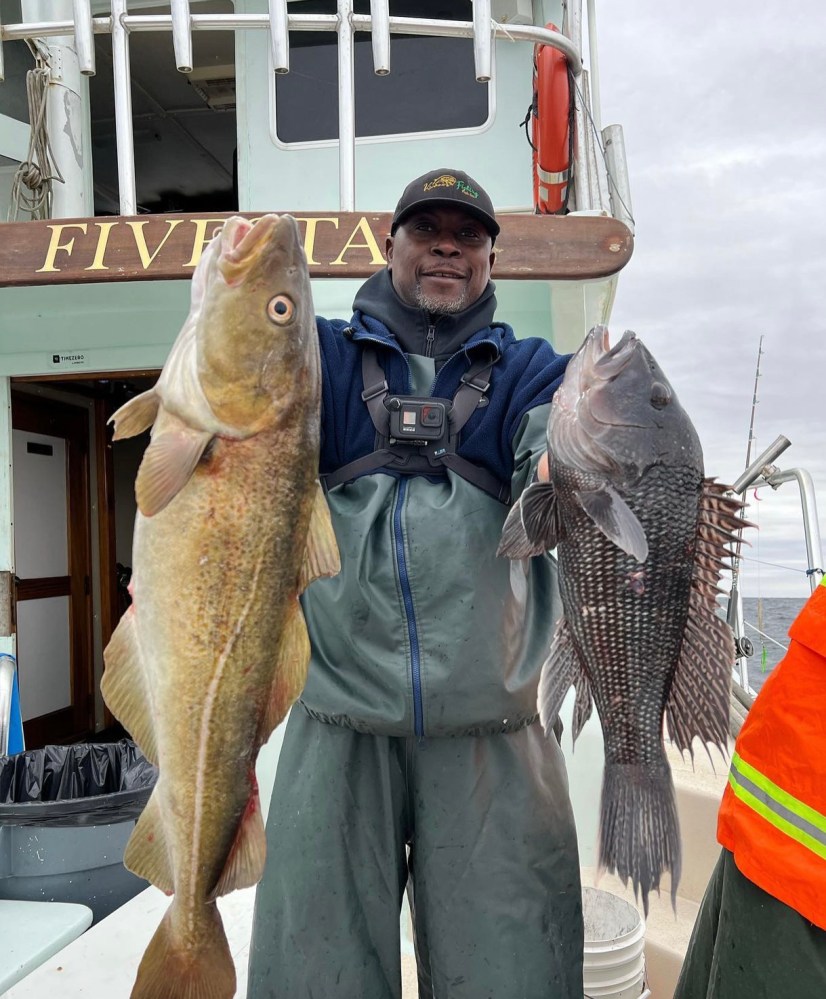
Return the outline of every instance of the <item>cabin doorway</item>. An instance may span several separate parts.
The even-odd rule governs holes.
[[[51,743],[83,740],[93,728],[91,651],[92,637],[88,416],[84,410],[46,399],[14,393],[12,397],[16,626],[20,700],[27,748]]]
[[[15,626],[21,702],[26,749],[123,735],[99,695],[103,652],[129,600],[127,588],[131,574],[131,543],[135,512],[133,483],[149,434],[113,444],[108,419],[121,404],[155,383],[157,372],[145,371],[124,374],[101,373],[75,378],[12,379],[12,462],[15,569]]]

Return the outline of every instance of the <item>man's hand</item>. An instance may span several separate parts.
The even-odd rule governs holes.
[[[548,482],[550,477],[549,460],[549,455],[547,451],[541,457],[537,467],[537,478],[539,482]]]

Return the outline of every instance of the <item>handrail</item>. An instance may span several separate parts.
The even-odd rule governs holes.
[[[129,34],[134,31],[171,31],[177,67],[183,74],[192,71],[192,30],[267,30],[270,34],[274,71],[281,74],[289,71],[289,31],[334,31],[338,32],[340,210],[353,211],[355,198],[355,129],[353,51],[354,31],[375,31],[373,39],[374,70],[380,76],[390,72],[390,33],[473,38],[476,79],[485,82],[493,79],[492,40],[498,38],[548,45],[564,53],[574,78],[581,77],[583,69],[580,51],[581,27],[581,3],[573,3],[575,38],[534,25],[500,25],[491,17],[490,0],[474,0],[472,22],[389,16],[387,0],[373,0],[370,15],[354,14],[352,0],[339,0],[336,15],[303,15],[287,13],[285,0],[270,0],[267,14],[191,14],[189,0],[172,0],[169,15],[137,15],[128,13],[127,0],[111,0],[111,16],[92,18],[89,0],[73,0],[73,19],[0,25],[0,82],[2,78],[2,46],[4,41],[74,35],[81,74],[95,75],[93,34],[112,34],[116,138],[120,208],[121,216],[133,215],[137,212],[129,71]],[[584,131],[586,124],[581,97],[576,102],[580,140],[576,145],[577,210],[591,210],[586,169]]]
[[[15,671],[14,658],[8,654],[4,653],[0,655],[0,757],[6,756],[8,752],[11,727],[11,713]]]

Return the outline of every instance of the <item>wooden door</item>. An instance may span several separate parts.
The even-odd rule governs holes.
[[[88,410],[32,395],[12,392],[14,529],[16,592],[15,618],[21,707],[28,750],[52,743],[64,743],[87,739],[94,725],[92,642]]]

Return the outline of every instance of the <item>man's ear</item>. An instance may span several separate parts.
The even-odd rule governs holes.
[[[388,266],[388,268],[392,261],[394,239],[392,236],[388,236],[386,240],[385,249],[385,254]]]
[[[489,264],[492,272],[494,265],[496,258],[496,253],[492,250],[489,259]]]

